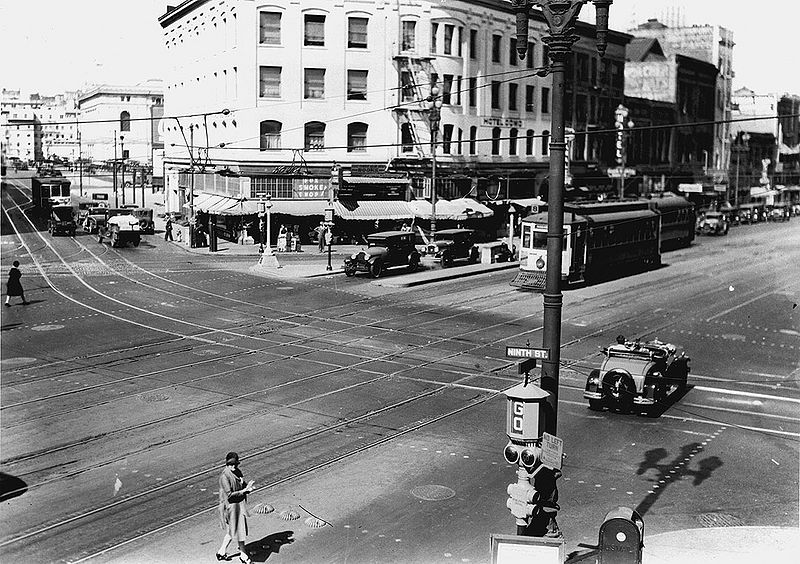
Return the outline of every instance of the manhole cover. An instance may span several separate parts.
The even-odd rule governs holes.
[[[147,403],[151,403],[165,401],[169,399],[169,396],[165,394],[154,393],[152,394],[147,394],[140,396],[142,400]]]
[[[35,331],[50,331],[63,329],[65,327],[62,325],[54,324],[52,325],[40,325],[32,327],[31,329]]]
[[[414,488],[411,492],[417,498],[428,501],[441,501],[455,496],[455,491],[445,486],[437,485],[422,485]]]
[[[739,518],[730,514],[720,513],[706,513],[698,516],[698,520],[703,527],[730,527],[741,526],[745,523]]]

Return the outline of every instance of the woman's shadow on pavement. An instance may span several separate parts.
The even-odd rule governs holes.
[[[251,558],[255,562],[264,562],[269,558],[271,554],[278,554],[282,546],[286,544],[290,544],[294,542],[293,531],[283,531],[270,534],[257,541],[252,542],[247,544],[247,549]]]

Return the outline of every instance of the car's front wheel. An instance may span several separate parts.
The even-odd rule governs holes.
[[[446,253],[442,255],[441,262],[442,268],[447,268],[451,266],[453,262],[453,260],[450,254]]]
[[[383,265],[381,261],[375,261],[370,267],[370,273],[373,278],[379,278],[383,272]]]
[[[345,267],[344,271],[346,276],[351,277],[353,277],[356,273],[356,269],[352,267],[346,266]]]
[[[408,272],[414,273],[418,268],[419,266],[419,258],[415,256],[412,256],[409,261],[408,270]]]

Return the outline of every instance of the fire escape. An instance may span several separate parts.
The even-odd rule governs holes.
[[[428,104],[427,99],[430,93],[431,79],[433,72],[432,57],[424,57],[413,54],[403,54],[393,57],[397,63],[398,73],[400,79],[399,102],[394,110],[401,133],[401,158],[415,154],[418,159],[431,158],[431,133],[428,118]]]

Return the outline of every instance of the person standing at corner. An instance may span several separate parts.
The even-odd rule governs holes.
[[[217,561],[227,561],[232,557],[227,555],[227,548],[232,539],[238,542],[240,561],[246,564],[250,564],[251,561],[246,551],[245,542],[248,531],[247,526],[247,494],[253,491],[255,485],[253,480],[246,484],[239,466],[239,455],[235,452],[229,452],[226,456],[226,465],[219,479],[219,507],[221,524],[226,533],[216,555]]]
[[[18,296],[22,298],[22,305],[27,305],[30,303],[25,299],[23,287],[20,280],[22,275],[19,269],[19,261],[15,260],[12,267],[9,272],[7,284],[7,295],[5,303],[5,307],[10,307],[10,297],[14,296]]]
[[[172,221],[171,216],[168,215],[166,220],[165,229],[165,241],[173,241],[172,225]]]

